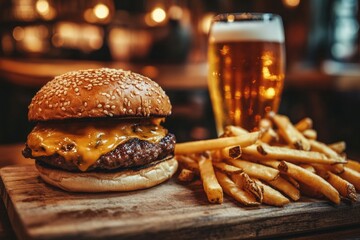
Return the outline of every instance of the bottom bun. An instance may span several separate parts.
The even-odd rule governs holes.
[[[82,172],[78,173],[65,171],[46,167],[37,163],[36,162],[36,167],[38,170],[42,179],[49,184],[71,192],[99,192],[122,191],[129,191],[148,188],[159,184],[171,178],[176,171],[178,166],[178,164],[175,158],[171,158],[171,159],[163,161],[149,167],[138,170],[126,170],[118,172],[113,172],[109,173],[103,172]]]

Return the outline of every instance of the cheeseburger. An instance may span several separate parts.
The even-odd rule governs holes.
[[[38,123],[28,136],[23,156],[35,159],[37,168],[41,177],[45,182],[68,191],[83,192],[128,191],[147,188],[164,182],[174,174],[177,168],[177,162],[173,157],[176,138],[161,125],[165,117],[171,114],[171,104],[168,97],[158,84],[146,77],[129,71],[103,68],[76,71],[70,72],[56,77],[41,88],[34,97],[29,105],[28,120]]]

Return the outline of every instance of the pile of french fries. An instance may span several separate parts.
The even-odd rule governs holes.
[[[175,155],[180,164],[181,168],[178,180],[184,182],[190,182],[200,176],[206,195],[210,203],[222,203],[224,192],[240,203],[246,206],[256,206],[263,203],[274,206],[283,206],[293,201],[299,200],[302,195],[314,198],[326,198],[338,205],[343,198],[354,202],[358,200],[356,191],[360,192],[360,163],[346,158],[345,151],[346,146],[345,142],[339,142],[327,145],[317,140],[317,133],[312,127],[312,120],[308,117],[293,125],[287,116],[272,113],[259,122],[259,131],[249,132],[239,127],[233,126],[227,126],[223,135],[216,139],[179,143],[175,146]]]

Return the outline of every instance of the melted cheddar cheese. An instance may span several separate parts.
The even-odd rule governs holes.
[[[113,150],[120,144],[125,142],[133,138],[144,140],[155,143],[159,142],[167,134],[167,130],[161,126],[150,122],[145,123],[141,122],[134,123],[126,122],[119,122],[105,121],[97,122],[59,123],[39,123],[28,136],[27,143],[32,152],[33,157],[48,156],[52,155],[56,153],[63,157],[68,161],[73,161],[81,171],[86,171],[100,156]]]

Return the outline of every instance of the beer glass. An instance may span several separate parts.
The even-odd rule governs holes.
[[[263,13],[229,13],[215,16],[212,22],[209,35],[208,58],[209,69],[208,76],[208,82],[210,95],[216,122],[217,131],[219,135],[223,132],[223,128],[227,125],[233,125],[240,126],[250,131],[257,129],[259,120],[271,111],[277,111],[279,106],[283,86],[285,67],[284,35],[281,17],[275,14]]]

